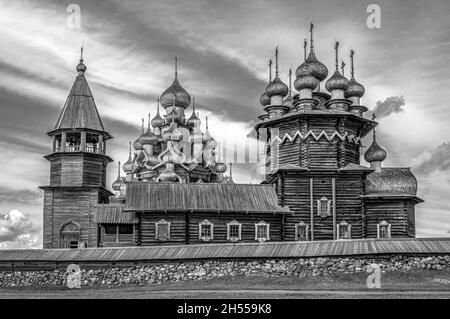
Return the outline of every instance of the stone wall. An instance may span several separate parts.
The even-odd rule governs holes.
[[[81,286],[117,286],[129,284],[144,285],[152,285],[176,281],[208,279],[229,276],[262,276],[269,277],[292,276],[299,277],[325,275],[343,273],[355,273],[368,271],[371,264],[375,263],[379,265],[382,272],[399,271],[407,272],[413,270],[439,270],[450,269],[450,255],[439,255],[423,257],[393,255],[387,256],[370,258],[364,257],[351,257],[345,258],[334,257],[312,258],[252,260],[239,260],[235,261],[219,260],[209,260],[190,262],[171,262],[156,264],[146,264],[131,266],[102,266],[94,268],[87,266],[81,267]],[[44,271],[11,271],[1,270],[0,275],[0,287],[39,286],[65,286],[69,273],[64,270]]]

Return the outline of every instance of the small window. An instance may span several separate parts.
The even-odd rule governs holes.
[[[78,247],[78,241],[71,241],[70,244],[70,249],[77,249]]]
[[[133,225],[119,225],[119,234],[133,234]]]
[[[350,239],[351,237],[351,225],[346,222],[347,221],[343,221],[337,225],[337,229],[338,239]]]
[[[269,229],[270,225],[267,223],[263,221],[259,222],[260,223],[255,224],[255,240],[262,242],[266,241],[270,239],[269,234]]]
[[[229,223],[227,223],[227,239],[233,241],[237,241],[241,240],[241,229],[242,225],[238,222],[237,221],[233,221]]]
[[[324,218],[331,215],[331,201],[326,198],[328,197],[322,197],[321,199],[317,201],[318,215],[323,218]]]
[[[104,225],[105,233],[105,234],[110,235],[115,235],[117,232],[117,226],[115,225]]]
[[[201,239],[204,241],[208,241],[213,239],[213,224],[207,220],[205,220],[199,224],[199,239]]]
[[[309,235],[309,225],[308,225],[302,221],[302,222],[299,223],[295,225],[295,240],[298,241],[308,241]]]
[[[160,220],[160,221],[156,223],[156,233],[155,235],[157,240],[166,240],[170,239],[170,222],[168,222],[164,220]]]
[[[391,238],[391,225],[384,221],[384,220],[378,224],[377,225],[377,237],[380,238]]]

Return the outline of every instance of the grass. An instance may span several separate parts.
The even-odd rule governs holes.
[[[450,298],[450,271],[426,271],[392,272],[381,274],[381,289],[369,289],[366,285],[367,273],[344,274],[309,277],[274,277],[270,278],[253,276],[243,277],[225,277],[206,280],[173,282],[149,286],[143,286],[131,285],[111,288],[105,287],[84,287],[80,289],[69,289],[65,287],[28,287],[0,289],[0,298],[122,298],[169,298],[173,299],[186,298],[286,298]]]

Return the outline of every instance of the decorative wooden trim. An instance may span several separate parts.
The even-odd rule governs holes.
[[[203,240],[204,241],[208,241],[213,240],[214,236],[214,224],[209,221],[209,220],[206,219],[200,223],[199,224],[199,239]],[[208,225],[211,227],[210,236],[202,236],[202,226],[205,226]]]
[[[331,216],[331,200],[328,200],[328,198],[324,196],[321,199],[317,200],[317,215],[323,218],[330,216]],[[323,205],[326,205],[326,213],[322,215],[322,211]]]
[[[295,136],[291,136],[288,132],[281,138],[277,135],[276,135],[271,139],[270,144],[278,143],[276,144],[282,144],[286,142],[286,141],[293,142],[298,138],[305,140],[310,137],[318,141],[323,137],[327,139],[330,143],[334,139],[338,139],[342,141],[346,140],[359,146],[361,142],[361,138],[355,135],[347,133],[341,134],[337,131],[334,131],[333,134],[329,135],[323,130],[320,134],[316,135],[311,129],[306,134],[302,134],[298,129],[294,135]]]
[[[309,241],[309,225],[302,221],[296,224],[295,225],[295,241],[301,241],[298,239],[299,231],[299,227],[305,227],[306,241]]]
[[[171,223],[163,219],[155,223],[155,239],[162,241],[169,240],[171,237],[171,231],[170,227]],[[167,225],[168,229],[167,236],[167,238],[161,238],[159,234],[159,230],[158,229],[160,225]]]
[[[269,224],[264,221],[261,221],[255,224],[255,240],[258,241],[262,242],[270,240],[270,224]],[[259,238],[258,235],[258,227],[260,226],[265,226],[267,230],[266,231],[266,238]]]
[[[229,240],[234,242],[239,241],[241,240],[242,224],[236,221],[236,220],[230,221],[232,222],[227,223],[227,240]],[[230,230],[231,226],[238,226],[238,237],[230,237]]]
[[[385,227],[387,226],[388,237],[387,238],[391,238],[391,224],[389,224],[385,221],[384,220],[377,224],[377,238],[384,238],[386,237],[380,237],[380,229],[381,227]]]
[[[337,224],[336,228],[337,232],[337,239],[351,239],[351,224],[349,224],[345,221],[343,221],[338,224]],[[340,227],[347,227],[348,231],[348,238],[341,238],[340,235]]]

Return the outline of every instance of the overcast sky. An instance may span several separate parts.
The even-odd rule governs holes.
[[[5,235],[0,236],[0,247],[39,245],[42,222],[42,193],[36,187],[49,183],[49,163],[41,157],[49,153],[51,142],[46,134],[55,124],[75,77],[80,45],[84,43],[85,60],[88,70],[86,74],[106,129],[114,136],[108,149],[115,161],[127,159],[128,140],[134,140],[139,132],[141,118],[149,112],[155,114],[157,98],[173,81],[173,56],[179,56],[179,81],[197,101],[201,117],[209,116],[211,134],[217,138],[224,134],[241,144],[261,109],[258,100],[267,82],[267,63],[277,45],[280,50],[280,73],[286,84],[288,67],[296,68],[303,60],[302,40],[307,36],[308,24],[313,18],[316,25],[315,40],[317,57],[332,70],[334,60],[333,47],[335,39],[341,41],[341,57],[347,61],[350,48],[355,49],[356,77],[367,88],[362,103],[379,114],[378,141],[389,152],[384,166],[411,166],[419,181],[419,194],[426,202],[417,206],[416,214],[417,236],[450,236],[450,106],[450,22],[448,18],[450,4],[449,0],[419,1],[376,1],[381,9],[381,29],[367,28],[367,6],[374,1],[298,1],[269,1],[261,0],[231,1],[194,0],[184,1],[50,1],[0,0],[0,111],[0,177],[0,228]],[[81,29],[67,28],[67,5],[77,3],[81,9]],[[258,178],[242,164],[234,169],[234,179],[239,182],[258,182]],[[116,167],[114,162],[109,168],[108,185],[115,177]]]

